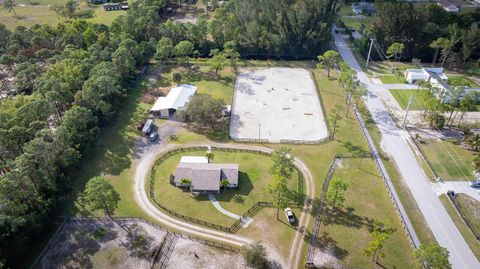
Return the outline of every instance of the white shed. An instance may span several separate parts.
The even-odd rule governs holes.
[[[188,105],[188,103],[196,92],[197,87],[187,84],[180,84],[173,87],[169,92],[167,96],[163,97],[159,97],[153,106],[150,111],[153,115],[164,118],[167,118],[171,116],[178,110],[185,110]]]

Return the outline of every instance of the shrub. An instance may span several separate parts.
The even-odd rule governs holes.
[[[173,81],[178,83],[182,80],[182,76],[181,73],[177,72],[174,72],[173,75],[172,79]]]
[[[267,253],[265,247],[258,242],[256,242],[249,245],[242,247],[241,251],[243,255],[245,261],[248,267],[249,266],[258,269],[264,269],[268,268]]]
[[[427,117],[427,121],[429,122],[430,126],[436,129],[443,129],[443,128],[445,124],[445,117],[439,113],[437,112],[432,112],[434,113],[430,113]]]
[[[79,18],[85,19],[89,18],[93,18],[94,12],[93,10],[79,10],[81,11],[76,12],[76,16]]]

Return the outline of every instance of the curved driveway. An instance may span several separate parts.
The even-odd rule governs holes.
[[[167,144],[163,143],[151,144],[139,141],[135,147],[135,153],[137,157],[137,164],[134,176],[134,197],[136,202],[142,211],[163,225],[174,229],[180,232],[198,237],[201,237],[227,244],[238,246],[242,246],[251,243],[254,239],[247,238],[228,233],[210,229],[176,219],[158,209],[148,198],[146,187],[147,180],[149,172],[158,155],[178,147],[203,146],[211,146],[229,148],[238,148],[258,150],[266,152],[271,152],[274,150],[264,147],[244,145],[220,144],[215,143],[205,144]],[[299,262],[301,258],[301,251],[303,244],[304,230],[310,220],[310,205],[306,205],[303,210],[299,218],[299,224],[290,248],[290,252],[287,263],[287,268],[297,268]],[[312,174],[304,163],[295,157],[294,163],[304,175],[306,186],[306,194],[308,198],[313,198],[314,194],[314,184]],[[168,123],[163,125],[159,132],[161,137],[167,137],[178,129],[178,123]]]

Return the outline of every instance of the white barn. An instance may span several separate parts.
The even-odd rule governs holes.
[[[162,118],[167,118],[171,116],[178,110],[185,110],[187,107],[189,102],[194,94],[196,93],[197,87],[187,84],[180,84],[173,87],[169,92],[167,96],[158,98],[153,106],[150,110],[150,113],[155,116]]]

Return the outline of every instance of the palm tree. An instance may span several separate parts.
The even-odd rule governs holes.
[[[205,157],[207,157],[209,163],[214,157],[214,154],[210,151],[207,151],[205,155]]]
[[[13,12],[15,17],[17,17],[17,15],[14,8],[16,7],[16,5],[15,0],[5,0],[4,2],[4,6],[10,14],[10,12]]]
[[[475,151],[479,151],[480,149],[480,134],[470,135],[466,140],[466,143],[471,149]]]

